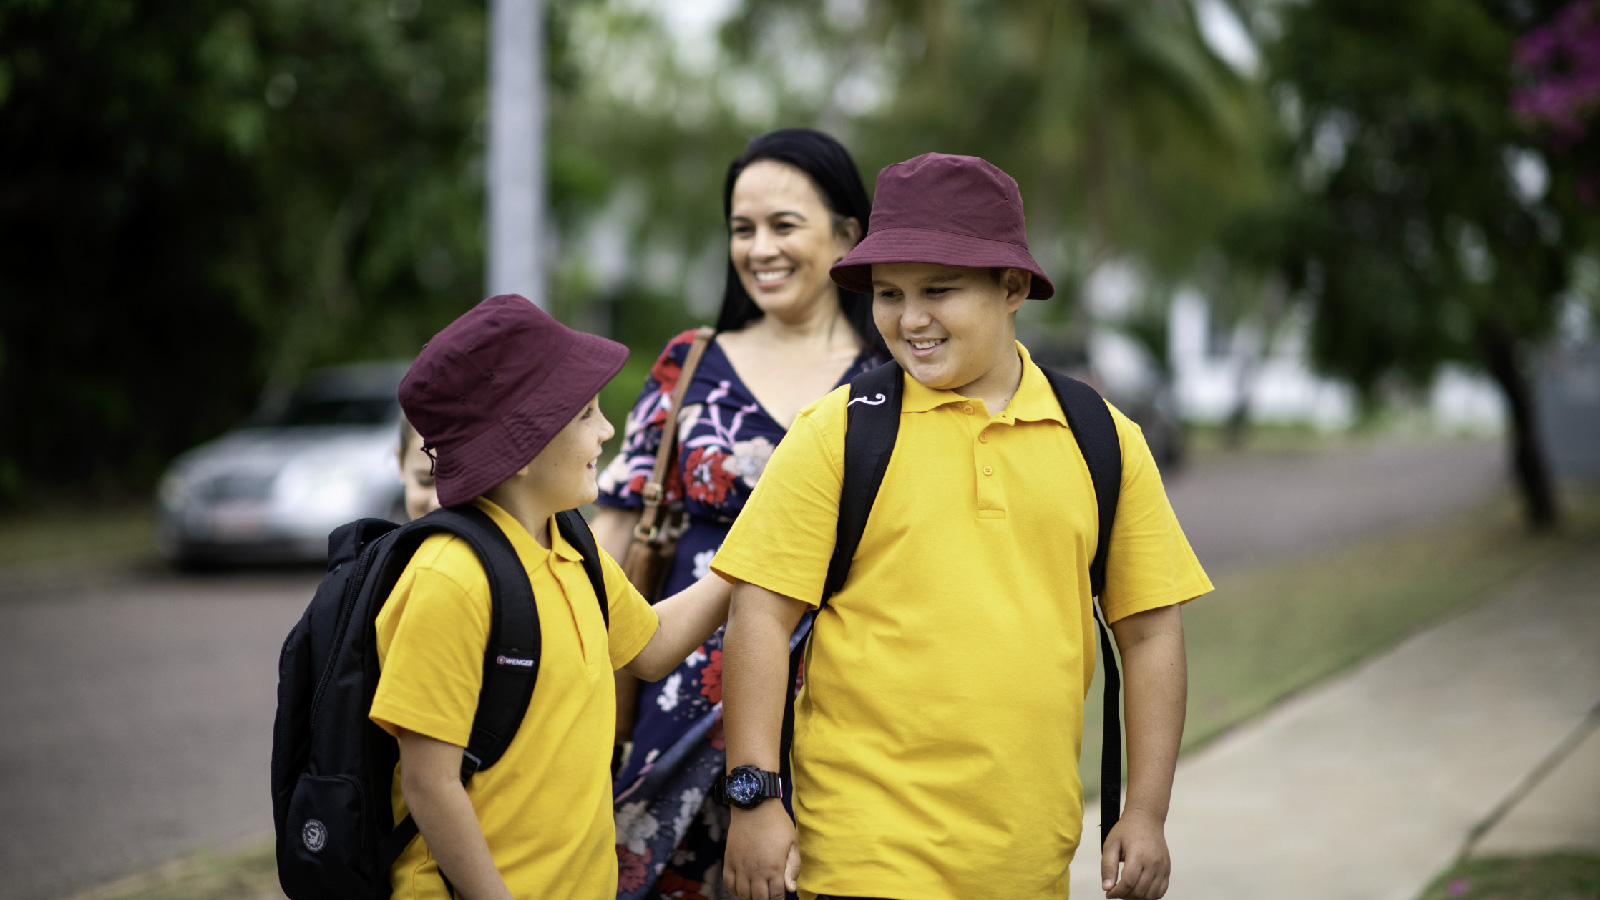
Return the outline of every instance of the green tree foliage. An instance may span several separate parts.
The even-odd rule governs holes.
[[[584,169],[597,191],[568,217],[556,297],[589,306],[568,319],[609,328],[641,353],[652,353],[666,334],[711,318],[721,293],[727,237],[720,202],[725,167],[751,137],[775,127],[806,124],[832,132],[852,149],[869,187],[878,168],[929,150],[983,155],[1015,174],[1025,194],[1033,246],[1058,285],[1057,317],[1073,309],[1080,281],[1106,260],[1131,261],[1155,282],[1182,278],[1234,209],[1262,190],[1265,106],[1260,83],[1234,73],[1201,39],[1189,4],[1159,0],[996,3],[944,0],[934,2],[741,0],[717,32],[686,40],[646,6],[627,3],[574,3],[565,19],[572,86],[552,106],[554,158]],[[621,226],[627,234],[625,259],[598,268],[580,244]]]
[[[561,66],[550,94],[550,153],[561,245],[554,257],[552,308],[565,321],[610,335],[634,348],[639,377],[630,383],[633,391],[666,339],[691,325],[712,320],[722,291],[727,239],[721,204],[722,182],[728,164],[750,138],[774,125],[768,110],[739,111],[733,98],[737,76],[725,68],[715,41],[692,48],[673,38],[660,15],[634,3],[575,0],[553,5]],[[685,50],[699,50],[699,61],[685,59]]]
[[[1035,252],[1057,277],[1061,307],[1071,306],[1081,280],[1108,259],[1131,259],[1156,280],[1183,278],[1215,240],[1230,211],[1262,190],[1265,105],[1257,83],[1234,72],[1202,40],[1191,4],[1158,0],[1031,0],[1009,3],[944,0],[815,4],[790,0],[748,0],[726,30],[730,45],[746,60],[788,51],[825,69],[810,105],[791,101],[794,112],[837,125],[871,169],[931,150],[983,156],[1014,175],[1022,188]],[[884,99],[850,115],[851,99],[865,90]]]
[[[1370,397],[1394,377],[1422,386],[1445,361],[1465,363],[1489,374],[1505,393],[1511,415],[1515,466],[1532,525],[1549,525],[1558,515],[1534,424],[1527,366],[1533,346],[1551,333],[1583,227],[1573,206],[1554,203],[1538,184],[1539,173],[1559,164],[1537,157],[1512,111],[1512,46],[1520,26],[1519,9],[1549,15],[1532,3],[1500,5],[1476,0],[1322,0],[1283,8],[1284,34],[1269,53],[1291,135],[1300,194],[1251,224],[1267,254],[1283,260],[1292,283],[1313,301],[1312,352],[1322,369],[1348,378]]]
[[[78,496],[144,489],[169,457],[239,421],[264,389],[281,389],[314,364],[409,354],[481,296],[487,6],[478,0],[201,0],[176,6],[129,0],[13,0],[0,9],[0,426],[0,503],[66,490]],[[765,110],[738,107],[716,66],[683,64],[661,18],[632,4],[602,0],[547,0],[545,30],[551,213],[552,309],[574,325],[613,334],[641,351],[625,380],[636,386],[663,340],[716,308],[725,240],[718,197],[725,165],[750,136],[774,124]],[[596,240],[614,242],[615,272],[592,264]]]
[[[9,0],[0,6],[0,424],[0,502],[32,492],[145,486],[170,455],[235,423],[267,385],[285,385],[313,364],[407,354],[481,295],[486,7],[480,0],[201,0],[175,5],[136,0]],[[1305,165],[1325,121],[1366,123],[1369,111],[1310,85],[1297,88],[1306,129],[1275,146],[1263,77],[1240,76],[1201,40],[1193,5],[1185,0],[926,0],[740,0],[720,29],[685,39],[682,22],[700,15],[633,0],[545,0],[549,121],[551,309],[570,324],[610,334],[635,348],[635,363],[608,401],[614,414],[667,335],[712,317],[722,290],[727,239],[720,202],[725,167],[751,137],[776,126],[815,125],[838,134],[855,153],[868,183],[879,167],[928,150],[981,154],[1016,175],[1024,191],[1035,250],[1060,287],[1057,316],[1073,308],[1083,280],[1108,260],[1134,265],[1153,287],[1220,270],[1241,283],[1289,261],[1300,285],[1331,286],[1333,261],[1319,248],[1341,217],[1313,209],[1346,174],[1329,168],[1307,198],[1283,192],[1276,173]],[[1510,279],[1522,263],[1500,253],[1497,219],[1469,204],[1427,220],[1441,248],[1480,233],[1496,278]],[[1338,32],[1348,54],[1378,46],[1381,70],[1410,64],[1395,37],[1352,27]],[[1426,116],[1467,89],[1424,90]],[[1371,169],[1353,132],[1344,168]],[[1505,123],[1505,65],[1499,68],[1500,105],[1478,116]],[[1254,208],[1266,227],[1240,230],[1239,208]],[[1284,45],[1322,53],[1295,25]],[[1472,60],[1506,52],[1502,44],[1458,51]],[[1394,27],[1409,28],[1426,18],[1389,11]],[[1485,139],[1494,160],[1514,138]],[[1523,211],[1538,235],[1543,214]]]
[[[481,283],[481,125],[485,7],[462,0],[203,0],[174,4],[118,0],[15,0],[0,6],[0,431],[0,497],[145,485],[169,455],[236,422],[268,379],[286,383],[312,364],[343,358],[406,355],[475,298]]]

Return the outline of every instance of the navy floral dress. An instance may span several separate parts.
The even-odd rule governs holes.
[[[619,897],[703,900],[718,896],[728,810],[709,798],[711,786],[724,769],[725,754],[721,716],[722,629],[663,680],[640,685],[632,756],[617,778],[614,798],[619,860]],[[710,572],[710,563],[786,431],[751,395],[715,340],[705,352],[684,397],[678,428],[678,457],[665,482],[667,503],[682,503],[689,517],[666,582],[665,595],[675,594]],[[671,339],[657,360],[626,423],[622,450],[600,475],[598,504],[630,510],[643,508],[641,492],[651,472],[676,384],[694,334],[691,330]],[[839,381],[841,385],[884,360],[868,347]]]

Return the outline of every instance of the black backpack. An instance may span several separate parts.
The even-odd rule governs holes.
[[[893,360],[855,378],[849,386],[844,471],[835,546],[825,580],[820,609],[844,586],[873,504],[889,463],[898,435],[903,384],[901,368]],[[1102,397],[1091,387],[1062,373],[1041,366],[1060,404],[1089,470],[1098,508],[1098,537],[1096,553],[1089,567],[1092,594],[1098,601],[1104,590],[1106,556],[1120,491],[1122,464],[1120,444],[1114,420]],[[1105,676],[1101,803],[1102,844],[1119,817],[1121,804],[1121,769],[1120,676],[1111,635],[1098,604],[1095,610]],[[789,784],[789,760],[794,721],[794,693],[800,666],[809,641],[799,641],[792,650],[781,740],[781,760],[784,783]]]
[[[463,754],[462,783],[497,762],[519,728],[536,684],[542,646],[536,605],[525,569],[508,539],[487,514],[471,505],[437,510],[405,525],[365,518],[340,527],[329,536],[329,570],[299,622],[290,632],[281,650],[271,775],[278,872],[282,888],[289,900],[352,900],[390,897],[389,868],[419,831],[410,816],[395,826],[390,796],[393,773],[399,758],[398,742],[368,718],[379,675],[374,619],[418,547],[430,534],[447,533],[468,541],[488,576],[492,601],[491,629],[484,658],[484,678],[468,746]],[[588,526],[575,510],[557,514],[559,532],[578,550],[609,628],[609,614],[598,550]]]

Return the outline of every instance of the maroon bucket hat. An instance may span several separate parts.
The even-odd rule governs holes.
[[[978,157],[928,153],[882,169],[877,178],[868,234],[850,253],[832,267],[830,274],[837,284],[850,291],[871,294],[871,265],[876,263],[919,262],[978,268],[1011,267],[1028,270],[1033,277],[1029,298],[1044,299],[1053,296],[1054,288],[1028,250],[1022,200],[1016,182],[999,168]]]
[[[453,506],[468,502],[503,481],[534,458],[620,370],[629,353],[625,345],[568,328],[519,294],[488,297],[442,330],[422,349],[400,384],[399,399],[406,416],[435,457],[436,487],[440,506]]]

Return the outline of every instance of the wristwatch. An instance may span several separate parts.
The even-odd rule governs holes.
[[[721,788],[719,792],[723,803],[743,809],[753,809],[766,800],[781,797],[782,793],[782,782],[778,773],[762,770],[752,765],[742,765],[730,770],[721,781]]]

